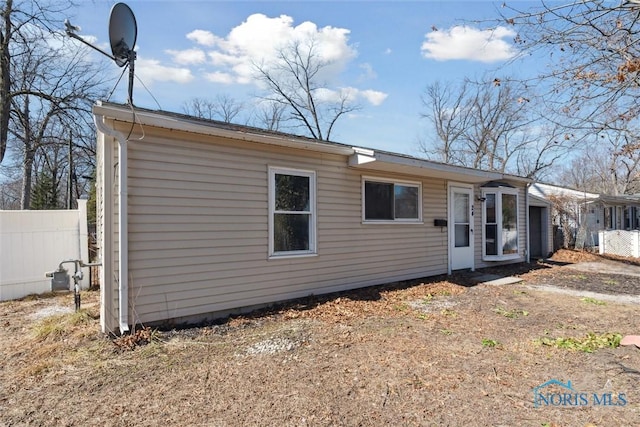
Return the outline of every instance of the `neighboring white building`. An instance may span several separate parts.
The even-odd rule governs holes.
[[[97,236],[103,266],[101,274],[101,321],[104,332],[122,332],[139,323],[197,321],[284,300],[494,265],[528,260],[528,178],[447,165],[412,157],[178,115],[107,103],[94,106],[94,116],[98,131],[97,160]]]
[[[536,182],[530,186],[529,194],[538,198],[548,200],[552,205],[552,225],[562,228],[565,233],[570,230],[577,245],[583,245],[587,247],[597,247],[599,243],[598,232],[605,230],[635,230],[640,228],[640,196],[613,196],[581,191],[564,187]]]

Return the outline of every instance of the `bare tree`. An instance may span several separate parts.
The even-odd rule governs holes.
[[[307,134],[313,138],[323,140],[329,140],[335,124],[344,115],[359,109],[350,95],[349,91],[329,88],[323,80],[323,73],[332,67],[333,63],[323,60],[319,55],[316,40],[312,37],[304,42],[296,41],[279,50],[276,61],[269,63],[253,64],[257,77],[264,85],[267,93],[261,98],[265,101],[283,106],[286,110],[285,120],[292,122],[295,126],[303,128]]]
[[[466,80],[458,89],[437,81],[427,87],[421,98],[426,111],[420,115],[427,119],[433,126],[438,139],[429,141],[421,140],[419,149],[429,156],[445,163],[464,165],[467,162],[457,146],[464,137],[468,125],[467,121],[468,115],[466,100],[469,85]]]
[[[2,26],[0,30],[0,164],[2,161],[6,151],[11,100],[11,70],[10,66],[11,62],[11,57],[10,44],[14,33],[13,23],[11,19],[13,4],[12,0],[6,0],[4,7],[0,15],[3,19]]]
[[[480,169],[510,172],[531,177],[537,176],[550,167],[565,150],[566,144],[558,144],[557,133],[549,123],[544,123],[534,108],[535,100],[523,85],[513,80],[493,78],[491,81],[477,82],[466,80],[459,86],[437,82],[427,87],[421,99],[426,110],[423,115],[433,126],[435,138],[421,143],[421,150],[430,157],[440,161]]]
[[[20,208],[20,200],[21,188],[20,181],[17,177],[17,172],[12,168],[4,168],[2,176],[0,176],[0,209],[7,210],[16,210]]]
[[[62,12],[68,10],[72,4],[68,2],[41,0],[6,0],[0,4],[0,16],[1,20],[0,29],[0,164],[4,158],[7,149],[12,101],[14,97],[24,95],[38,96],[47,95],[34,86],[26,88],[12,84],[15,78],[14,69],[14,62],[29,50],[31,44],[40,42],[48,33],[62,26]]]
[[[552,207],[551,211],[553,216],[552,220],[553,224],[557,224],[562,231],[562,238],[563,236],[562,247],[565,248],[574,247],[576,243],[576,239],[577,227],[580,227],[580,219],[584,213],[585,206],[579,199],[574,196],[557,194],[558,195],[549,195],[548,199],[551,203]]]
[[[216,119],[228,123],[232,123],[237,116],[241,113],[244,108],[244,104],[225,94],[221,94],[216,96],[214,100],[202,98],[194,98],[184,103],[183,107],[184,113],[197,117],[211,120]]]
[[[514,26],[518,33],[516,41],[524,56],[534,54],[547,57],[549,66],[534,78],[539,87],[547,87],[547,105],[559,113],[563,113],[562,124],[573,131],[586,133],[608,129],[621,123],[620,118],[635,122],[640,110],[637,102],[640,86],[640,6],[637,1],[568,0],[564,2],[541,2],[534,8],[521,11],[515,1],[513,6],[505,4],[501,20]],[[617,117],[606,112],[617,111]]]
[[[599,132],[598,137],[599,143],[582,150],[581,154],[560,170],[556,179],[558,183],[586,191],[597,193],[613,195],[619,195],[636,193],[640,188],[640,148],[637,137],[632,132],[616,129]]]
[[[278,131],[281,129],[281,125],[284,120],[285,106],[279,103],[266,101],[268,102],[260,102],[254,112],[252,120],[257,127],[263,128],[272,131]]]
[[[12,48],[10,113],[7,129],[8,141],[12,143],[15,155],[11,158],[21,165],[22,173],[21,209],[31,208],[31,197],[33,182],[41,171],[38,167],[45,164],[37,159],[47,155],[47,150],[57,145],[68,146],[68,135],[72,132],[82,140],[81,146],[86,147],[84,136],[92,133],[89,120],[92,101],[100,96],[103,80],[103,74],[97,64],[88,61],[86,48],[70,48],[70,41],[59,32],[51,32],[30,22],[29,28],[23,28],[22,33],[27,43],[23,45],[17,44]],[[57,179],[58,165],[48,170],[57,172],[51,178]],[[93,150],[78,150],[89,155]],[[66,174],[74,174],[71,169],[67,168]],[[82,159],[78,164],[85,164],[87,159]]]

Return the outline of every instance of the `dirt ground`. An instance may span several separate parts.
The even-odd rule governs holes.
[[[99,334],[98,292],[84,292],[82,311],[74,314],[72,294],[38,297],[0,303],[0,426],[65,426],[88,425],[123,426],[414,426],[636,426],[640,419],[640,348],[617,345],[621,336],[640,333],[637,303],[619,303],[592,296],[597,294],[640,296],[640,277],[620,274],[634,260],[606,260],[590,254],[562,250],[548,261],[390,285],[300,301],[216,324],[177,330],[140,330],[134,335],[113,339]],[[517,275],[524,281],[508,285],[474,284],[481,273]],[[573,268],[578,261],[590,261],[614,267],[598,273]],[[575,291],[571,293],[549,292],[543,285]],[[585,298],[581,291],[597,292]],[[570,382],[571,391],[559,386]]]

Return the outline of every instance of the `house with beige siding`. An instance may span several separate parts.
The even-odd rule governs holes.
[[[163,112],[101,102],[92,109],[97,129],[98,242],[101,260],[101,325],[104,332],[125,332],[137,324],[200,321],[285,300],[416,278],[529,260],[527,178],[459,167],[392,153]]]

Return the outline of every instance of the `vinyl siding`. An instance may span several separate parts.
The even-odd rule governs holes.
[[[128,144],[129,324],[212,317],[233,310],[300,297],[446,273],[448,269],[448,229],[433,226],[434,219],[447,218],[448,182],[444,179],[378,172],[361,167],[349,169],[347,156],[263,144],[146,126],[143,136],[133,131]],[[313,171],[316,175],[317,255],[303,257],[269,258],[268,173],[270,167]],[[101,281],[103,285],[102,312],[103,330],[109,333],[118,329],[118,268],[117,143],[110,136],[98,140],[99,231],[104,266]],[[422,223],[362,223],[362,177],[417,182],[422,186]],[[497,264],[482,261],[482,205],[474,199],[475,246],[475,268]],[[524,190],[519,188],[520,261],[525,257],[526,217]],[[120,131],[129,135],[131,125],[119,123]],[[475,194],[480,195],[480,187],[475,185]]]
[[[129,145],[129,289],[130,323],[142,323],[204,315],[242,307],[382,283],[447,273],[447,232],[433,226],[433,218],[446,218],[446,181],[438,179],[419,180],[412,176],[382,174],[348,168],[346,157],[217,138],[179,132],[165,133],[149,127],[142,142],[132,135]],[[268,259],[268,167],[292,168],[315,171],[317,184],[317,256]],[[363,224],[361,186],[363,175],[391,179],[417,181],[422,183],[423,224]],[[112,255],[117,261],[117,205],[113,202]],[[114,300],[106,323],[116,328],[117,305]],[[109,266],[117,277],[117,263],[112,259]],[[117,299],[117,284],[112,284],[112,297]],[[111,200],[117,200],[114,183]]]

